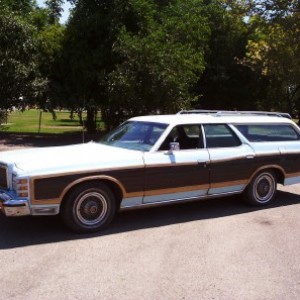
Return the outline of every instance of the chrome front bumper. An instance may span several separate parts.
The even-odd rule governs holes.
[[[0,211],[4,213],[7,216],[23,216],[30,215],[30,209],[27,200],[17,199],[13,199],[13,197],[7,193],[3,191],[0,191]]]

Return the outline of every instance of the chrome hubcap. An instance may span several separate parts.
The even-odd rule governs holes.
[[[272,197],[274,193],[276,188],[274,179],[271,175],[267,174],[262,174],[256,179],[254,187],[255,189],[255,195],[258,202],[268,202]]]
[[[97,224],[102,221],[105,217],[107,213],[107,208],[108,210],[107,203],[105,197],[102,195],[96,192],[91,192],[82,196],[79,200],[75,208],[76,210],[76,214],[78,218],[83,224],[88,225],[93,225]]]

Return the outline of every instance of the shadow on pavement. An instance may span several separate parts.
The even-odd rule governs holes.
[[[259,210],[265,210],[278,207],[291,205],[300,204],[300,195],[281,191],[278,191],[277,198],[273,205],[261,208],[253,207],[245,205],[241,200],[241,196],[228,197],[188,203],[140,210],[136,210],[124,212],[117,214],[114,221],[109,228],[99,233],[93,234],[77,234],[70,231],[65,227],[58,216],[50,217],[32,217],[10,218],[0,215],[0,249],[8,249],[26,246],[89,238],[95,238],[107,235],[138,230],[142,229],[158,227],[200,220],[211,219],[241,214],[249,213]]]

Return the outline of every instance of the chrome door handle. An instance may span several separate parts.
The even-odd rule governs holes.
[[[204,164],[203,165],[203,166],[205,169],[210,162],[209,161],[205,161],[197,160],[197,164],[200,165]]]
[[[253,159],[254,157],[254,155],[248,155],[247,154],[246,159]]]

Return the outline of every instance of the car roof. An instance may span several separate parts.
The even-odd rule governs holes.
[[[193,114],[185,114],[163,115],[154,115],[134,117],[129,120],[133,121],[154,122],[174,125],[179,124],[196,124],[200,123],[205,124],[240,124],[251,123],[255,124],[260,123],[285,123],[294,124],[294,122],[287,118],[278,116],[273,116],[265,115],[267,116],[255,115],[222,115],[202,114]]]

